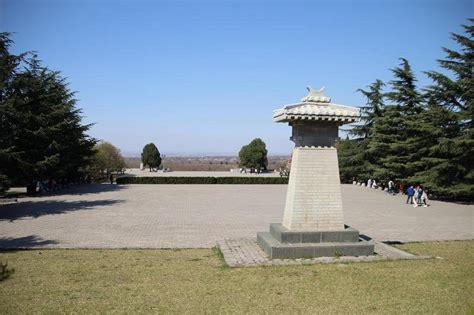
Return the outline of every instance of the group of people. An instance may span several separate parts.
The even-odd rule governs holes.
[[[35,181],[32,183],[34,188],[31,192],[32,194],[41,193],[39,194],[53,193],[65,188],[67,188],[73,185],[83,183],[90,183],[90,176],[78,178],[74,180],[66,179],[52,179]]]
[[[368,179],[367,183],[367,187],[370,188],[377,189],[378,187],[378,186],[375,179]]]
[[[258,175],[263,172],[262,168],[256,167],[258,168],[251,167],[250,169],[250,173],[254,173]],[[247,173],[247,168],[240,168],[239,170],[240,174],[241,172],[242,174]]]
[[[421,184],[414,187],[415,186],[411,185],[406,189],[407,199],[406,204],[411,204],[415,207],[421,206],[426,207],[428,206],[428,197],[426,191]]]
[[[389,180],[386,187],[382,182],[381,189],[386,190],[388,194],[396,195],[399,191],[400,192],[407,195],[407,199],[406,203],[417,207],[421,206],[425,207],[429,206],[428,201],[428,195],[425,188],[421,185],[411,185],[407,187],[402,183],[398,186],[391,180]],[[379,187],[375,179],[368,179],[366,187],[376,189],[380,188]],[[353,178],[353,184],[361,185],[361,184],[357,182],[355,178]],[[362,186],[364,186],[363,182]]]

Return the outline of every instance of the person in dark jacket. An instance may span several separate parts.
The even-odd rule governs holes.
[[[413,199],[415,191],[413,187],[413,185],[410,185],[407,189],[406,191],[407,197],[408,195],[406,203],[409,204],[413,204]]]

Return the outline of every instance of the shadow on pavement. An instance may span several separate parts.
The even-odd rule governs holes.
[[[54,240],[46,240],[36,235],[30,235],[30,236],[14,238],[15,237],[0,237],[0,249],[5,250],[11,249],[28,248],[42,247],[47,245],[51,245],[58,244],[58,242]]]
[[[106,206],[124,202],[124,200],[108,199],[103,200],[96,200],[88,201],[84,200],[76,201],[52,200],[34,201],[29,201],[13,203],[0,206],[0,221],[5,220],[13,221],[25,217],[30,217],[37,218],[41,216],[48,215],[64,214],[64,213],[81,210],[88,210],[100,206]]]
[[[119,191],[127,188],[126,186],[114,184],[106,183],[94,183],[92,184],[86,184],[76,185],[56,190],[56,191],[45,193],[40,193],[33,195],[29,195],[24,192],[10,192],[5,195],[0,196],[0,204],[18,200],[22,198],[30,197],[30,198],[51,196],[72,195],[97,194],[101,193]]]
[[[384,244],[391,245],[403,245],[404,243],[405,242],[394,240],[390,240],[386,241],[383,241]]]
[[[114,184],[104,183],[99,183],[97,184],[86,184],[75,186],[68,188],[53,193],[52,195],[76,195],[97,194],[102,193],[120,191],[128,188],[126,186]],[[39,196],[48,196],[48,194],[38,195]]]

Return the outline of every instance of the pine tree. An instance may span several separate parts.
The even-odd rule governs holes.
[[[13,42],[9,37],[10,33],[0,33],[0,193],[2,193],[8,189],[11,183],[11,178],[8,177],[7,172],[8,172],[7,167],[11,161],[15,159],[15,154],[13,151],[13,143],[11,135],[8,131],[13,122],[14,121],[9,118],[15,115],[10,110],[12,101],[10,97],[12,93],[12,82],[17,69],[19,65],[24,59],[26,54],[18,55],[14,55],[9,52],[9,49]]]
[[[2,73],[10,73],[10,77],[2,87],[0,107],[2,134],[0,145],[2,164],[2,172],[16,184],[26,184],[28,192],[34,192],[37,180],[60,179],[76,180],[82,175],[93,154],[94,139],[88,137],[86,133],[90,126],[81,124],[80,110],[75,107],[76,103],[73,92],[68,89],[66,80],[60,76],[59,72],[52,71],[42,65],[35,54],[29,54],[28,59],[24,57],[8,69],[8,65],[2,68]],[[1,39],[8,46],[11,42],[6,34]]]
[[[438,152],[437,148],[444,137],[449,134],[452,136],[457,133],[455,126],[457,118],[451,111],[439,105],[431,96],[427,94],[427,108],[420,120],[418,121],[420,129],[424,130],[423,134],[426,141],[430,142],[427,146],[428,150],[424,151],[425,155],[421,157],[420,161],[422,164],[419,169],[412,174],[407,180],[412,183],[423,183],[428,189],[437,191],[442,184],[440,181],[443,177],[432,177],[434,170],[441,168],[444,175],[451,178],[455,172],[452,162],[442,158],[439,154],[432,154],[436,151]]]
[[[400,58],[401,62],[400,66],[391,70],[395,78],[388,83],[392,86],[392,91],[386,94],[387,98],[400,107],[401,111],[406,115],[412,115],[420,113],[422,110],[421,104],[423,99],[421,94],[417,91],[416,83],[417,81],[409,64],[408,60],[404,58]]]
[[[437,129],[439,133],[435,143],[431,146],[427,155],[423,161],[430,166],[426,169],[416,173],[413,177],[426,183],[438,197],[447,199],[470,200],[474,199],[474,131],[473,127],[474,109],[474,78],[473,74],[474,62],[474,27],[472,23],[474,19],[470,19],[471,25],[463,25],[466,35],[452,34],[452,38],[461,46],[460,51],[444,48],[443,49],[447,55],[446,59],[438,60],[439,65],[452,74],[452,78],[439,72],[432,71],[425,73],[434,81],[433,85],[429,86],[426,93],[428,100],[427,120],[433,128]]]
[[[363,174],[362,160],[372,167],[372,174],[382,180],[394,180],[423,184],[432,192],[432,196],[443,199],[474,200],[474,132],[473,128],[474,108],[474,77],[472,72],[474,67],[474,27],[472,23],[474,19],[469,19],[471,25],[463,25],[466,35],[452,34],[452,38],[461,46],[460,51],[443,48],[447,55],[446,59],[438,60],[439,64],[450,73],[452,77],[439,72],[431,71],[425,73],[435,82],[421,94],[416,87],[416,80],[406,59],[401,59],[400,67],[392,69],[395,78],[390,83],[392,91],[386,95],[391,104],[384,107],[380,116],[374,117],[372,125],[369,120],[364,120],[362,125],[355,128],[350,134],[360,136],[360,140],[343,140],[338,144],[340,148],[341,173],[345,176],[353,174]],[[361,91],[369,100],[372,89]]]
[[[373,176],[374,168],[372,164],[373,161],[371,155],[367,153],[367,148],[374,133],[374,125],[375,121],[383,116],[384,106],[384,95],[382,91],[384,84],[381,80],[377,80],[368,86],[368,90],[358,89],[367,100],[366,105],[361,108],[361,124],[355,126],[350,130],[349,134],[357,138],[351,139],[340,140],[337,145],[341,178],[341,180],[346,182],[355,179],[365,181]]]
[[[373,175],[373,167],[366,154],[367,150],[368,139],[351,139],[347,138],[343,140],[339,140],[336,146],[338,154],[339,170],[342,182],[351,182],[354,180],[365,181]]]
[[[374,123],[374,134],[368,145],[368,153],[372,158],[374,162],[374,177],[382,181],[396,180],[397,181],[406,181],[418,168],[420,163],[420,159],[423,154],[425,144],[423,140],[422,130],[420,130],[418,121],[423,110],[422,103],[423,97],[418,91],[416,85],[416,79],[407,60],[402,57],[400,66],[391,70],[395,79],[389,82],[392,89],[387,95],[388,100],[393,103],[385,107],[383,116],[378,118]]]
[[[373,133],[374,124],[375,120],[383,115],[384,101],[384,95],[382,91],[384,84],[381,80],[378,79],[374,82],[368,86],[368,90],[358,89],[358,90],[367,100],[366,105],[361,107],[361,124],[355,126],[351,129],[350,134],[359,138],[365,139],[370,137]]]

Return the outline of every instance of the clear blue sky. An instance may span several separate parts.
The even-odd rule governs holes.
[[[390,68],[397,66],[399,57],[405,57],[410,61],[422,85],[429,83],[420,72],[427,70],[439,70],[435,60],[444,57],[440,47],[456,47],[449,37],[450,32],[462,32],[461,24],[474,14],[473,1],[449,0],[363,1],[103,1],[0,0],[0,31],[15,32],[13,53],[36,50],[46,66],[61,71],[75,91],[87,123],[96,123],[89,135],[114,143],[124,154],[139,153],[146,143],[154,142],[163,154],[237,154],[241,146],[258,136],[265,141],[270,154],[289,154],[291,150],[290,127],[272,122],[272,110],[297,101],[306,94],[305,86],[311,85],[315,88],[325,85],[327,94],[336,103],[358,106],[364,105],[364,99],[355,91],[366,86],[378,78],[387,81],[391,79]]]

